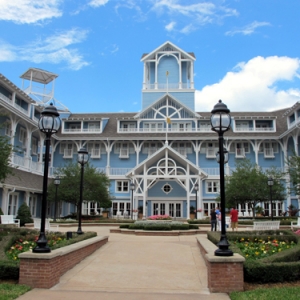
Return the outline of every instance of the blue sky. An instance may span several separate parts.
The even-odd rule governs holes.
[[[0,72],[21,88],[20,75],[30,67],[39,68],[58,74],[55,84],[55,98],[68,107],[71,112],[138,112],[141,108],[141,93],[143,74],[143,65],[140,61],[142,54],[150,52],[168,40],[187,52],[194,52],[196,57],[195,67],[196,111],[210,111],[220,98],[231,111],[259,111],[280,109],[288,107],[300,100],[299,74],[300,66],[299,16],[300,0],[210,0],[60,0],[0,0]]]

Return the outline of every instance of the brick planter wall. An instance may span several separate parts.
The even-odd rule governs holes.
[[[244,291],[244,276],[243,267],[245,258],[235,252],[233,256],[227,257],[215,256],[214,252],[218,247],[212,243],[205,237],[198,237],[197,240],[200,251],[205,260],[207,268],[208,287],[211,293],[229,293],[235,291]]]
[[[54,250],[51,252],[42,254],[38,253],[26,252],[19,255],[20,263],[19,284],[25,284],[33,288],[50,288],[59,282],[60,277],[65,273],[72,268],[82,260],[108,242],[108,236],[103,237],[96,237],[61,248]]]

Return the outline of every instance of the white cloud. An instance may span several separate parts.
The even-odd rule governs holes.
[[[173,21],[171,22],[165,26],[165,29],[168,31],[173,31],[176,24],[177,23]]]
[[[241,29],[237,29],[230,31],[228,31],[224,34],[227,35],[232,36],[236,34],[250,35],[251,34],[255,32],[256,28],[266,26],[271,26],[271,24],[267,22],[259,22],[255,21],[250,24],[247,25]]]
[[[193,4],[189,4],[185,5],[180,3],[180,1],[176,0],[157,0],[153,2],[152,11],[154,11],[161,15],[165,13],[169,15],[173,18],[175,17],[183,23],[183,29],[180,30],[180,32],[188,34],[190,31],[191,25],[184,25],[187,24],[193,23],[193,30],[199,29],[198,27],[209,23],[218,22],[225,17],[234,16],[238,15],[238,12],[234,9],[222,6],[218,6],[212,2],[201,2]],[[169,29],[165,26],[166,30]]]
[[[59,8],[63,0],[4,0],[0,0],[0,20],[9,21],[19,24],[27,24],[36,23],[48,19],[60,17],[62,16],[62,12]]]
[[[298,72],[300,68],[300,60],[297,58],[282,57],[274,56],[265,58],[258,56],[246,62],[239,63],[232,71],[227,73],[218,83],[211,85],[205,86],[202,90],[196,91],[196,111],[206,111],[212,109],[219,99],[222,99],[231,111],[261,111],[278,109],[288,107],[300,100],[300,90],[296,88],[285,88],[281,87],[282,82],[291,84],[293,80],[299,80]]]
[[[181,33],[188,34],[193,31],[197,29],[192,25],[194,24],[190,24],[186,26],[180,30]]]
[[[97,7],[105,5],[107,3],[108,3],[109,0],[92,0],[87,4],[93,7]]]
[[[0,51],[3,50],[0,56],[0,61],[28,61],[36,63],[51,63],[56,64],[63,63],[67,63],[69,69],[78,70],[90,64],[84,60],[83,56],[79,53],[78,49],[71,49],[70,47],[76,43],[80,43],[85,40],[88,32],[84,30],[76,29],[70,29],[72,30],[57,33],[44,39],[40,39],[24,46],[14,46],[3,43],[0,43]]]

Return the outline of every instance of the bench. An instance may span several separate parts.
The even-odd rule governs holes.
[[[292,230],[296,229],[300,229],[300,217],[298,217],[297,223],[296,221],[292,221],[291,224],[291,228]]]
[[[20,227],[20,219],[15,219],[13,215],[1,215],[1,224],[13,224],[18,226],[16,227]]]
[[[59,227],[59,225],[57,224],[50,223],[50,220],[49,219],[45,219],[45,230],[48,231],[55,231],[55,230],[57,231]],[[33,219],[34,221],[34,228],[40,230],[41,224],[41,219],[39,218],[35,218]]]
[[[253,222],[253,230],[275,230],[279,229],[280,225],[280,221],[263,221],[261,222]]]

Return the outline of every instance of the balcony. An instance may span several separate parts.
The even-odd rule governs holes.
[[[62,132],[63,133],[73,133],[71,134],[76,133],[74,134],[83,133],[99,133],[100,131],[100,127],[95,127],[91,128],[67,128],[69,129],[64,128]]]

